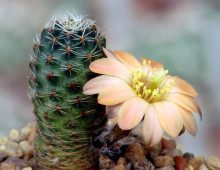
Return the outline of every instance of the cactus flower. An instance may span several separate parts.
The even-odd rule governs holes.
[[[143,129],[142,131],[145,142],[151,146],[157,144],[161,139],[165,131],[169,135],[174,138],[178,136],[184,128],[192,135],[195,136],[197,132],[197,124],[192,112],[197,112],[202,119],[202,114],[199,106],[194,97],[199,96],[192,86],[184,80],[178,77],[168,75],[168,70],[164,70],[163,64],[144,58],[139,60],[127,52],[119,51],[111,52],[110,50],[104,49],[107,58],[104,58],[93,61],[90,65],[90,69],[91,71],[102,75],[92,79],[85,84],[84,89],[84,94],[91,95],[98,94],[98,103],[106,106],[106,113],[109,118],[114,118],[121,129],[126,130],[130,130],[137,126],[141,122],[143,122]]]

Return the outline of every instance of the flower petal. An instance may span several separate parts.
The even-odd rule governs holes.
[[[109,117],[107,118],[112,118],[117,117],[117,116],[119,112],[119,110],[122,105],[121,103],[116,105],[110,106],[106,106],[106,115]]]
[[[171,102],[163,101],[164,102],[160,102],[154,103],[154,104],[156,111],[157,114],[161,125],[166,132],[172,137],[177,137],[181,131],[183,127],[183,121],[181,116],[179,112],[179,106]]]
[[[99,59],[92,62],[89,67],[91,71],[95,72],[96,73],[104,74],[117,77],[122,79],[129,83],[131,82],[131,80],[132,76],[130,71],[124,65],[118,61],[114,59],[108,58],[101,58],[103,59]]]
[[[155,111],[154,105],[152,105],[150,104],[147,109],[146,113],[145,113],[143,129],[143,135],[145,142],[151,146],[158,144],[161,140],[163,135],[163,130],[160,124],[159,120],[157,116],[156,109]]]
[[[198,94],[195,90],[189,83],[182,79],[178,77],[174,76],[172,76],[170,80],[174,80],[175,84],[175,86],[171,88],[171,93],[179,93],[195,97],[199,95]]]
[[[114,51],[115,56],[124,64],[130,69],[136,69],[139,64],[138,60],[132,55],[130,53],[123,51]]]
[[[90,80],[84,85],[83,89],[83,93],[87,95],[91,95],[99,93],[102,89],[110,85],[122,83],[125,82],[122,79],[111,76],[102,75],[97,77],[96,77]]]
[[[103,48],[103,50],[105,54],[107,57],[108,58],[109,58],[113,59],[118,60],[114,55],[114,53],[112,51],[105,48]]]
[[[194,112],[199,114],[201,120],[202,118],[202,113],[200,108],[198,104],[193,97],[177,93],[172,93],[165,99],[168,101],[172,101],[172,102],[177,104],[189,111]]]
[[[137,123],[140,123],[148,106],[148,103],[144,100],[140,98],[136,97],[133,97],[123,103],[119,111],[118,116],[118,124],[120,128],[124,130],[128,130],[133,128],[139,124]]]
[[[136,96],[136,94],[130,86],[125,83],[121,83],[119,84],[115,84],[107,87],[100,91],[98,98],[98,103],[105,105],[115,105],[120,103],[134,96]]]
[[[197,132],[197,124],[195,119],[192,113],[189,111],[183,108],[180,108],[179,110],[182,117],[184,126],[187,130],[192,136],[195,136]]]
[[[192,100],[192,101],[195,107],[197,108],[199,116],[200,116],[200,120],[202,120],[202,112],[199,105],[195,99]]]

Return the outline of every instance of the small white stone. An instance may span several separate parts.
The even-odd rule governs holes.
[[[183,154],[184,152],[184,148],[180,143],[176,143],[176,149],[180,150]]]
[[[188,164],[192,166],[193,168],[197,170],[198,168],[199,170],[199,167],[203,164],[205,164],[205,160],[203,156],[199,156],[195,157],[189,160]]]
[[[16,129],[12,129],[10,132],[10,136],[9,134],[10,139],[15,141],[19,140],[20,134],[20,132]]]
[[[190,165],[186,165],[188,166],[184,169],[187,170],[194,170],[193,166]]]
[[[219,158],[212,156],[210,157],[206,160],[206,165],[207,165],[209,169],[214,170],[220,169],[220,162]]]
[[[24,155],[24,157],[26,160],[33,155],[33,146],[31,146],[29,142],[26,140],[25,141],[21,141],[19,144],[23,151]]]
[[[33,143],[36,129],[34,124],[29,124],[25,126],[21,131],[21,135],[20,136],[21,140],[30,140],[28,141],[32,144]]]
[[[23,128],[22,127],[21,134],[21,135],[27,137],[26,140],[30,134],[31,130],[31,128],[32,124],[28,124],[28,125]]]
[[[4,145],[0,145],[0,151],[2,151],[6,149],[6,146]]]
[[[14,142],[8,141],[3,144],[0,144],[0,152],[2,152],[6,154],[11,157],[21,157],[23,156],[23,152],[22,149],[19,144],[18,144]]]
[[[205,164],[201,164],[203,165],[200,165],[199,170],[209,170]]]
[[[21,169],[23,170],[32,170],[32,168],[30,167],[26,167],[26,168]]]
[[[6,143],[8,140],[8,138],[6,137],[2,138],[0,140],[0,145]]]

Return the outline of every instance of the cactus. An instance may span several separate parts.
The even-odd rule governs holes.
[[[37,134],[35,140],[35,155],[40,169],[93,169],[96,156],[96,150],[92,148],[90,143],[92,134],[97,132],[98,129],[104,124],[105,120],[104,107],[97,104],[97,96],[87,96],[82,94],[82,88],[87,81],[96,75],[91,73],[88,66],[92,61],[104,56],[102,48],[105,47],[105,39],[103,34],[99,32],[93,21],[88,19],[67,13],[59,18],[53,18],[42,30],[33,47],[33,53],[29,65],[32,72],[29,81],[31,92],[31,96],[34,107],[34,112],[37,122]]]

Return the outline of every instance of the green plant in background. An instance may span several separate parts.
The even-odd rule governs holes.
[[[102,33],[100,33],[92,21],[83,17],[75,16],[68,13],[58,18],[53,18],[45,28],[43,28],[41,34],[37,40],[33,47],[33,56],[31,57],[30,66],[32,73],[30,77],[31,96],[34,106],[34,112],[36,116],[37,124],[37,135],[35,141],[35,155],[40,169],[86,169],[94,166],[95,150],[91,147],[90,142],[92,134],[97,132],[98,128],[105,122],[104,107],[97,104],[96,96],[87,96],[82,93],[82,89],[85,83],[90,79],[96,75],[91,73],[88,66],[92,61],[103,57],[104,54],[101,48],[105,47],[105,39]]]

